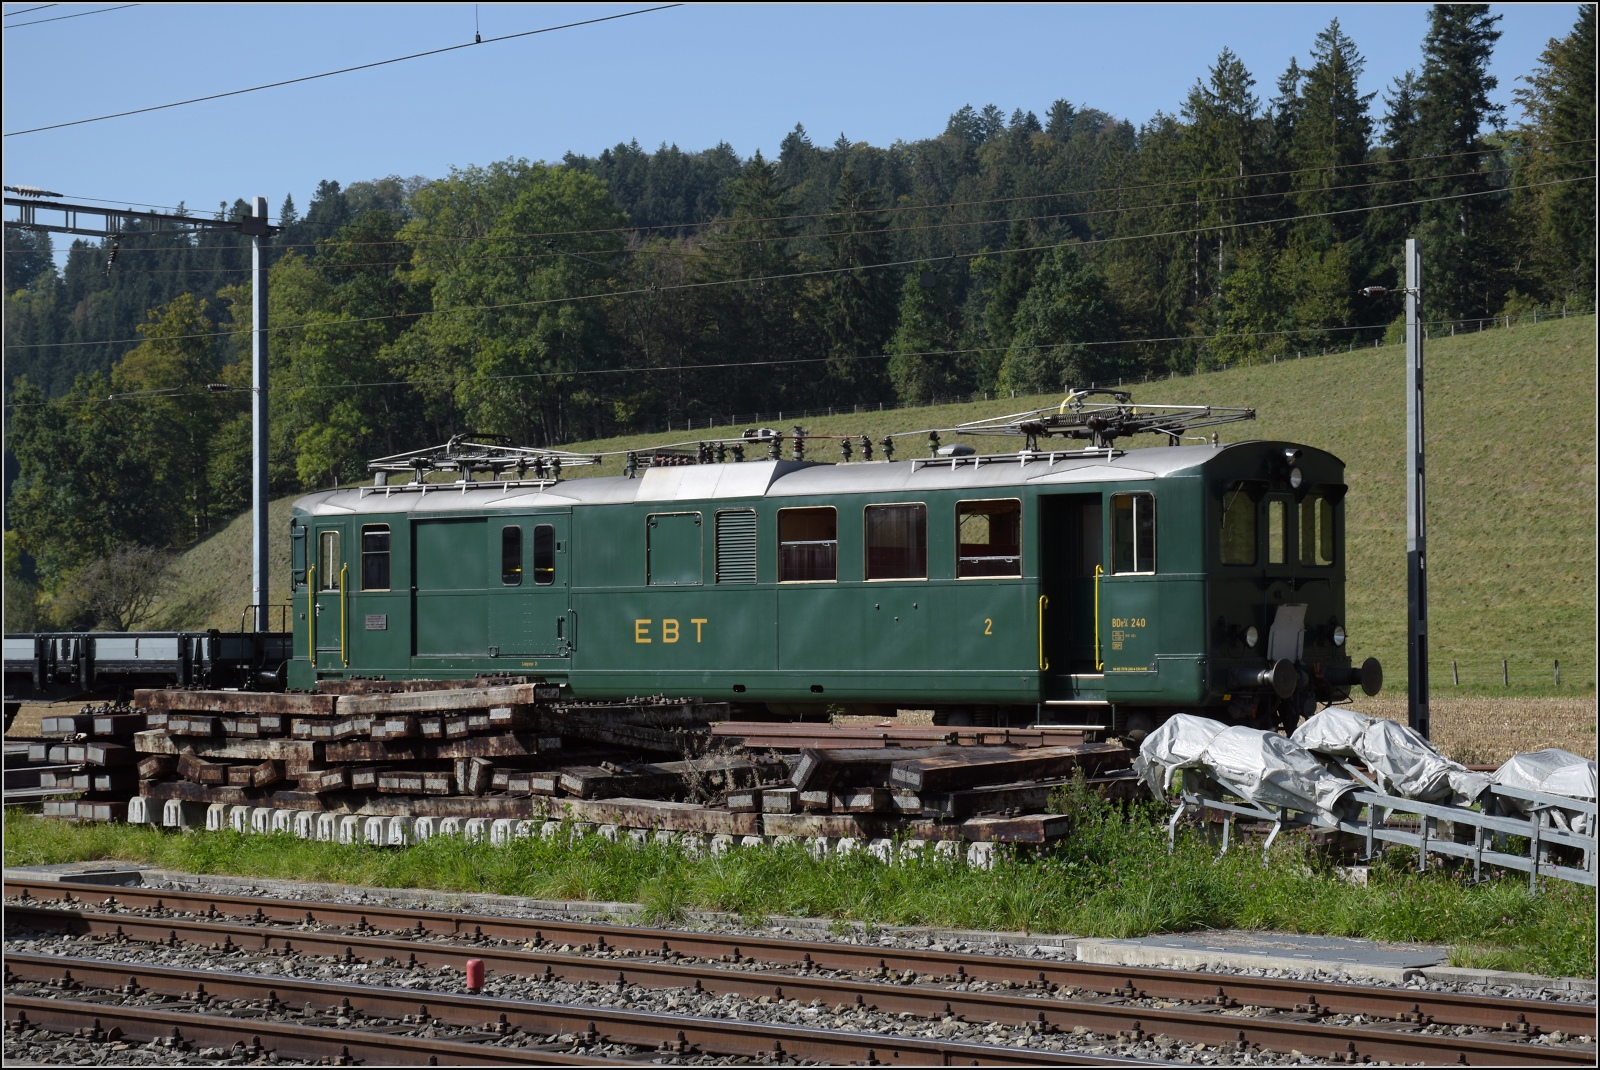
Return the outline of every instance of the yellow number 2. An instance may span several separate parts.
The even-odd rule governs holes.
[[[988,636],[992,635],[992,618],[985,618],[985,625],[984,634]]]

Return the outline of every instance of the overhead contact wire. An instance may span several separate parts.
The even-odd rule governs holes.
[[[672,3],[642,9],[457,44],[417,53],[251,87],[93,117],[4,133],[4,138],[64,128],[157,111],[266,90],[442,54],[466,48],[617,20],[628,17],[680,7],[682,3]]]

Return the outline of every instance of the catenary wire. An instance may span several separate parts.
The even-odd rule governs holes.
[[[1508,145],[1446,154],[1436,154],[1221,177],[1191,176],[1142,184],[917,205],[892,205],[878,208],[733,219],[722,217],[704,221],[481,236],[435,236],[408,240],[386,239],[381,241],[340,243],[349,246],[439,243],[565,237],[599,234],[636,234],[651,231],[709,227],[735,222],[742,224],[794,221],[866,214],[896,214],[906,212],[940,210],[1067,197],[1096,196],[1175,186],[1223,183],[1237,184],[1260,179],[1278,178],[1365,167],[1377,167],[1511,152]],[[274,249],[318,248],[325,239],[312,242],[276,244]],[[1276,192],[1271,196],[1305,195],[1335,188],[1324,187],[1315,189]],[[1595,138],[1550,143],[1551,148],[1594,143]],[[208,250],[249,250],[251,245],[206,245]],[[339,227],[348,225],[299,220],[296,225]],[[83,197],[79,199],[111,204],[136,203],[103,198]],[[1427,176],[1411,179],[1417,181],[1436,181],[1455,176]],[[129,248],[123,252],[167,251],[160,249]],[[176,211],[175,206],[143,205],[147,207],[165,207]]]
[[[7,26],[7,30],[28,26],[75,18],[84,16],[121,10],[141,6],[140,4],[133,3],[99,9],[83,12],[20,23],[14,23]],[[11,13],[18,14],[23,12]]]
[[[951,221],[857,231],[831,231],[787,237],[715,238],[716,248],[783,241],[822,241],[852,234],[898,236],[1008,223],[1032,223],[1176,208],[1195,208],[1194,202],[1171,201],[1025,216]],[[1306,191],[1274,191],[1217,198],[1203,203],[1207,206],[1253,200],[1284,199],[1398,185],[1446,181],[1457,178],[1494,175],[1514,172],[1513,166],[1435,176],[1377,180]],[[448,257],[449,266],[472,262],[544,259],[572,255],[569,251],[557,250],[526,253],[487,253]],[[124,274],[179,274],[195,272],[240,273],[252,270],[247,265],[232,267],[191,266],[175,268],[122,268]],[[640,246],[585,251],[592,255],[694,255],[687,250],[652,248]],[[364,270],[414,264],[414,258],[401,260],[361,261],[348,264],[319,262],[322,270]],[[237,246],[172,246],[142,246],[140,252],[210,252],[222,249],[241,249]],[[326,239],[313,248],[321,250],[345,249],[409,243],[403,241],[372,243]],[[931,264],[949,259],[952,254],[938,254],[923,258]],[[979,255],[1003,255],[1011,249],[993,249]],[[301,247],[279,245],[278,250]],[[99,253],[98,247],[89,246],[89,251]],[[1593,164],[1593,159],[1573,163]]]
[[[265,333],[273,334],[316,327],[339,327],[394,320],[420,320],[424,317],[565,304],[674,291],[767,282],[920,265],[927,262],[925,258],[876,264],[823,268],[766,276],[637,287],[625,290],[486,305],[468,305],[406,313],[265,327]],[[1212,225],[1136,235],[1122,235],[1021,247],[1006,252],[1041,252],[1068,247],[1084,248],[1137,240],[1220,232],[1318,218],[1326,218],[1451,201],[1594,180],[1594,175],[1524,185],[1279,218]],[[116,339],[16,344],[10,349],[38,349],[145,342],[142,337]],[[231,331],[196,332],[165,337],[164,341],[206,337],[243,337],[255,333],[254,329]],[[951,259],[971,259],[985,254],[981,252],[955,254]]]
[[[4,18],[10,18],[19,15],[48,9],[61,5],[53,3],[51,3],[4,13]]]
[[[828,362],[830,356],[773,360],[577,369],[484,376],[476,375],[431,376],[426,378],[335,383],[276,384],[268,388],[270,394],[432,385],[470,385],[521,380],[560,379],[587,376],[668,372],[697,372],[752,368],[770,368]],[[850,359],[858,361],[885,360],[895,357],[947,357],[1017,350],[1040,350],[1164,344],[1288,336],[1299,334],[1330,334],[1371,329],[1363,326],[1349,326],[1166,336],[1162,337],[961,348],[895,353],[861,354]],[[243,386],[220,392],[184,386],[120,392],[104,398],[85,398],[69,403],[79,406],[168,397],[215,397],[251,392]],[[1424,328],[1483,322],[1498,317],[1481,317],[1464,319],[1421,321]],[[8,404],[9,408],[32,408],[63,404],[67,399],[57,398],[41,402]],[[1579,316],[1596,314],[1586,310],[1573,314]]]
[[[408,55],[226,92],[211,94],[190,99],[5,133],[4,138],[64,128],[173,108],[190,104],[226,98],[431,56],[466,48],[611,21],[637,15],[655,12],[683,6],[680,2],[658,6],[478,40]]]

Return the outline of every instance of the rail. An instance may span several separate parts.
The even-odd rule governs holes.
[[[1592,1065],[1593,1046],[1546,1042],[1543,1033],[1588,1034],[1593,1009],[1581,1004],[1321,982],[796,940],[750,934],[716,934],[553,919],[522,919],[356,904],[215,895],[203,891],[49,884],[11,879],[4,883],[13,897],[30,886],[62,898],[10,904],[14,919],[27,928],[61,930],[117,941],[261,948],[263,954],[335,957],[350,967],[412,962],[401,969],[439,967],[477,956],[493,974],[573,983],[682,989],[722,995],[864,1007],[880,1014],[1002,1023],[1051,1034],[1079,1029],[1108,1036],[1167,1035],[1207,1044],[1316,1052],[1343,1048],[1336,1056],[1436,1064],[1464,1057],[1473,1064]],[[705,1019],[684,1015],[676,1024],[700,1050],[759,1056],[780,1033],[785,1053],[840,1060],[862,1056],[834,1044],[865,1043],[886,1063],[917,1064],[938,1050],[878,1032],[844,1039],[838,1033],[743,1022],[713,1032]],[[75,981],[123,987],[132,972],[151,990],[192,989],[194,972],[142,965],[42,956],[7,956],[13,971],[46,982],[68,967]],[[485,1009],[506,1010],[503,1001],[381,986],[377,978],[351,1004],[379,1018],[414,1009],[419,998],[453,1010],[433,1017],[470,1023]],[[519,1002],[511,1019],[527,1032],[554,1032],[548,1014],[607,1020],[611,1039],[653,1045],[655,1037],[618,1035],[643,1023],[605,1008]],[[327,1005],[348,988],[279,974],[247,980],[288,1000]],[[243,976],[206,972],[211,998],[246,998]],[[1001,1050],[954,1041],[942,1060],[993,1062]],[[1017,1046],[1008,1049],[1016,1060],[1083,1056]],[[1390,1019],[1390,1024],[1316,1021],[1326,1015],[1354,1015]],[[1215,1012],[1247,1005],[1279,1013],[1237,1016]],[[1434,1023],[1469,1027],[1440,1031]]]

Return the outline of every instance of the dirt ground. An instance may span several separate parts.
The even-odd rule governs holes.
[[[1593,759],[1597,758],[1597,699],[1593,697],[1528,697],[1512,698],[1456,697],[1435,698],[1430,705],[1431,739],[1447,756],[1468,764],[1498,764],[1515,754],[1554,746]],[[1407,716],[1404,694],[1352,700],[1347,708],[1405,723]],[[903,725],[930,725],[930,711],[901,710],[897,722]],[[834,723],[865,726],[882,723],[878,717],[838,717]]]
[[[1468,764],[1499,764],[1514,754],[1555,746],[1594,760],[1597,756],[1597,698],[1592,697],[1535,697],[1513,698],[1461,697],[1434,698],[1430,704],[1430,738],[1447,756]],[[1404,723],[1407,718],[1405,695],[1384,695],[1350,702],[1349,708]]]
[[[40,739],[43,718],[51,716],[68,716],[78,714],[85,704],[81,700],[55,703],[35,702],[22,702],[16,716],[4,737],[9,740]]]

